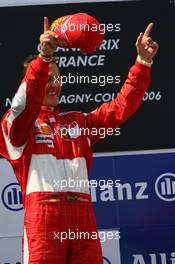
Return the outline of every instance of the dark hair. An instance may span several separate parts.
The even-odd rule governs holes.
[[[31,63],[31,62],[37,58],[39,56],[36,54],[32,55],[29,55],[29,56],[25,58],[23,65],[23,77],[25,75],[28,67]],[[53,58],[51,62],[56,63],[56,61],[54,57]]]

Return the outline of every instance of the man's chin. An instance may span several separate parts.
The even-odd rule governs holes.
[[[57,106],[58,102],[57,104],[57,100],[47,100],[49,101],[44,101],[42,105],[44,106],[53,107]]]

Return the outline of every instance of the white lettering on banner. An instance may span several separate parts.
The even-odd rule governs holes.
[[[129,200],[133,199],[133,193],[131,184],[127,183],[126,184],[122,184],[118,187],[117,192],[118,190],[118,200],[124,200],[124,190],[126,190],[126,196],[127,200]],[[145,191],[147,187],[147,183],[145,182],[138,182],[140,183],[135,183],[135,188],[137,188],[137,191],[135,195],[136,200],[148,199],[148,195],[143,195],[143,194]]]
[[[161,91],[155,91],[157,92],[151,91],[147,92],[145,92],[143,99],[143,101],[159,101],[163,98],[162,97]]]
[[[67,104],[78,103],[88,103],[90,100],[90,98],[92,94],[87,95],[89,94],[78,95],[77,93],[77,95],[71,94],[72,95],[68,95],[67,97],[64,95],[61,96],[59,100],[59,104],[64,103],[64,104],[69,103]]]
[[[120,39],[115,39],[117,40],[113,39],[109,39],[107,40],[103,40],[102,44],[100,45],[99,50],[118,50],[119,48],[118,44],[120,41]]]
[[[98,55],[86,56],[82,56],[78,55],[80,56],[69,56],[71,57],[65,56],[55,57],[56,61],[58,64],[59,68],[64,67],[68,67],[73,66],[71,67],[88,66],[92,66],[90,67],[99,66],[104,66],[105,56],[106,55]]]
[[[144,259],[142,255],[133,255],[134,259],[134,260],[133,264],[145,264],[145,263]]]
[[[88,102],[91,96],[91,94],[87,95],[89,94],[85,94],[85,101]]]
[[[137,182],[132,184],[128,183],[120,184],[117,189],[111,188],[107,188],[101,192],[97,192],[97,190],[93,188],[95,186],[91,186],[91,190],[92,200],[95,202],[100,201],[105,202],[110,201],[135,200],[143,200],[151,198],[147,192],[148,183],[146,182]],[[155,193],[159,199],[160,199],[167,202],[171,202],[175,200],[175,174],[171,173],[166,173],[162,174],[156,179],[155,184]]]
[[[103,40],[101,44],[97,50],[119,50],[119,47],[118,43],[120,42],[120,39],[106,39],[104,40]],[[68,51],[76,52],[80,52],[80,49],[78,48],[65,48],[57,47],[56,52],[61,52],[59,51],[66,52],[70,52]],[[37,48],[38,52],[41,52],[41,46],[39,43]]]
[[[147,187],[147,183],[146,182],[142,182],[140,185],[140,183],[136,183],[135,185],[136,189],[138,187],[140,187],[136,195],[136,199],[140,199],[141,196],[143,200],[144,199],[148,199],[148,195],[143,195],[143,194]]]
[[[110,201],[108,200],[112,201],[115,201],[114,194],[115,193],[111,191],[112,187],[108,187],[107,190],[103,191],[101,194],[101,200],[105,202]]]
[[[96,188],[93,186],[90,187],[90,190],[93,202],[97,202],[99,200],[103,202],[114,201],[119,200],[131,200],[135,199],[138,200],[142,200],[149,199],[149,198],[148,194],[145,194],[147,186],[147,182],[137,182],[139,183],[135,183],[134,187],[129,183],[122,184],[122,182],[118,188],[113,188],[112,186],[105,188],[105,190],[99,192],[98,194]]]
[[[124,184],[121,184],[121,185],[118,191],[118,200],[124,200],[124,193],[126,194],[127,200],[132,200],[132,188],[130,184],[128,183]]]
[[[71,94],[67,96],[65,95],[60,96],[58,100],[59,105],[60,104],[62,103],[64,104],[81,103],[89,103],[90,101],[99,102],[106,102],[110,101],[114,99],[116,95],[115,93],[104,93],[106,94],[99,93],[95,95],[94,94],[94,98],[91,93],[89,94],[80,94],[82,95],[76,94],[77,95]],[[5,107],[9,108],[10,106],[11,108],[12,100],[13,99],[8,98],[6,98],[5,103]]]
[[[58,103],[61,104],[61,103],[65,104],[82,103],[96,102],[106,102],[110,101],[114,99],[116,95],[115,93],[109,94],[111,93],[104,93],[106,94],[99,93],[95,95],[92,95],[91,93],[89,94],[84,94],[80,95],[76,94],[69,94],[68,96],[64,95],[63,95],[58,99]]]
[[[83,103],[95,102],[97,103],[102,102],[108,102],[112,100],[116,97],[116,93],[98,93],[94,95],[91,93],[87,94],[69,94],[68,96],[64,95],[61,95],[58,99],[58,103],[61,104],[61,103],[64,104]],[[7,108],[11,107],[12,100],[11,100],[8,98],[6,98],[5,105]]]
[[[11,107],[12,101],[12,99],[8,98],[6,98],[5,103],[5,107]]]
[[[163,253],[155,254],[149,254],[147,257],[147,258],[140,254],[138,254],[132,255],[134,259],[133,262],[133,264],[168,264],[170,259],[171,263],[171,264],[175,264],[175,252],[172,252],[170,256],[171,256],[170,258],[166,255],[168,254]],[[148,263],[148,259],[149,257],[149,261]]]

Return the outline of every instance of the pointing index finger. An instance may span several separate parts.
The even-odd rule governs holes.
[[[50,31],[48,19],[47,17],[44,17],[44,32],[48,31],[49,29]]]
[[[154,25],[154,23],[149,23],[149,24],[146,29],[143,35],[144,37],[148,37],[150,33],[151,32]]]

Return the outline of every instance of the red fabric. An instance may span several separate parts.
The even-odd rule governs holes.
[[[26,94],[26,104],[25,111],[22,112],[21,115],[14,119],[13,124],[11,127],[10,132],[11,136],[10,137],[11,143],[15,146],[19,146],[25,143],[26,141],[28,132],[32,130],[32,126],[40,111],[41,105],[42,104],[45,92],[45,85],[46,87],[48,77],[47,76],[49,67],[49,63],[44,61],[38,56],[36,60],[32,61],[30,66],[27,71],[26,75],[23,81],[26,81],[27,85]],[[24,120],[28,120],[25,123]]]
[[[84,264],[88,263],[101,264],[101,252],[98,240],[79,242],[81,241],[66,241],[63,245],[51,239],[53,231],[64,230],[70,226],[74,230],[77,228],[90,230],[96,230],[96,226],[91,202],[83,204],[78,201],[76,202],[68,203],[63,200],[59,203],[42,203],[43,199],[48,200],[49,194],[45,191],[54,168],[58,168],[51,177],[57,179],[60,173],[58,163],[63,165],[66,160],[69,160],[67,167],[62,170],[61,177],[67,177],[72,176],[76,178],[76,173],[89,171],[92,158],[92,152],[91,145],[100,140],[99,135],[78,135],[77,138],[62,137],[54,131],[60,126],[67,126],[76,124],[81,128],[91,128],[110,127],[114,128],[118,127],[132,115],[133,115],[138,108],[145,92],[148,87],[150,79],[150,68],[142,65],[137,62],[131,67],[126,80],[121,90],[116,97],[111,102],[105,103],[93,111],[85,115],[80,112],[59,113],[59,107],[52,111],[43,111],[41,108],[45,86],[47,82],[48,64],[37,57],[30,65],[19,91],[15,96],[11,109],[5,115],[1,123],[0,138],[0,151],[4,157],[8,158],[13,168],[22,190],[25,213],[25,222],[27,233],[31,263],[39,264],[44,263],[56,263],[55,258],[59,264],[64,264],[67,259],[69,264]],[[26,196],[26,187],[28,183],[28,178],[32,175],[29,169],[31,166],[38,181],[42,181],[43,187],[42,191],[31,191]],[[80,159],[85,161],[85,168],[73,166],[72,160]],[[41,173],[41,165],[47,172],[47,176],[43,180]],[[31,165],[31,157],[38,162]],[[50,159],[54,162],[55,166],[51,167]],[[54,196],[58,190],[53,189]],[[43,126],[49,128],[43,131]],[[66,174],[68,170],[72,175]],[[80,191],[77,195],[83,195]],[[61,257],[63,259],[58,262]],[[39,157],[40,161],[36,158]]]
[[[71,202],[67,200],[68,194],[62,193],[34,193],[27,196],[26,205],[28,209],[25,215],[25,225],[29,249],[29,263],[32,264],[50,263],[65,264],[103,264],[100,242],[98,236],[94,240],[97,230],[95,218],[91,202],[73,201]],[[89,199],[89,195],[81,194],[77,194],[79,198],[85,199]],[[88,232],[89,236],[81,237],[80,239],[80,232]],[[64,238],[61,242],[61,231]],[[70,236],[70,240],[64,236]]]
[[[104,33],[100,28],[100,24],[96,19],[89,15],[85,13],[78,13],[76,14],[64,16],[55,20],[52,24],[51,26],[51,30],[58,35],[58,45],[62,47],[80,48],[82,52],[87,54],[94,53],[102,41],[104,37]]]
[[[7,112],[1,122],[0,137],[0,152],[4,157],[8,158],[13,167],[16,176],[21,186],[23,194],[23,203],[25,200],[25,193],[31,159],[32,154],[45,154],[55,156],[58,160],[67,159],[73,159],[79,157],[84,157],[86,160],[87,170],[89,171],[92,159],[92,151],[88,141],[90,139],[91,146],[100,139],[99,135],[81,136],[76,139],[69,139],[61,138],[56,132],[54,138],[54,148],[50,148],[46,143],[36,143],[35,138],[40,132],[34,129],[34,124],[36,120],[39,127],[44,124],[48,124],[54,133],[58,128],[57,124],[65,125],[65,124],[69,125],[76,121],[80,128],[88,128],[91,130],[92,128],[109,127],[115,128],[120,126],[124,122],[132,115],[136,112],[142,100],[144,94],[150,82],[150,68],[142,65],[136,61],[135,65],[130,70],[127,78],[121,90],[115,99],[110,102],[102,104],[102,105],[93,111],[86,115],[84,115],[80,112],[69,112],[63,115],[59,115],[59,109],[57,108],[52,112],[40,110],[42,102],[44,88],[46,84],[48,67],[47,63],[42,62],[39,58],[32,62],[24,79],[27,81],[26,98],[26,105],[24,110],[15,118],[10,126],[10,130],[9,139],[13,145],[19,147],[26,142],[26,145],[19,159],[10,159],[2,131],[2,127],[7,136],[7,118],[12,109]],[[55,117],[55,123],[50,123],[50,117]]]

